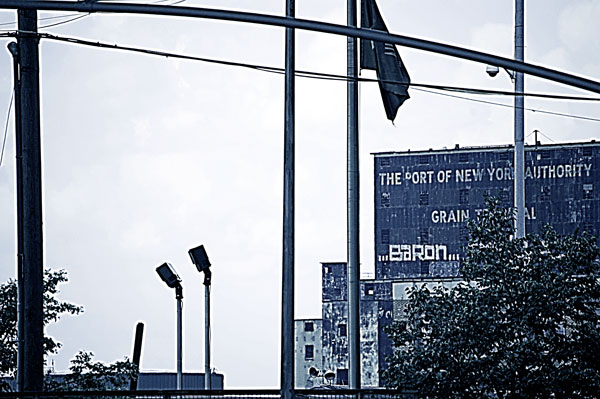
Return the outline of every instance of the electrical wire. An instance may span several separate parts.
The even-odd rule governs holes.
[[[66,23],[71,22],[84,17],[90,15],[90,12],[80,17],[80,13],[71,13],[67,14],[59,15],[55,16],[43,17],[38,18],[38,22],[48,20],[64,18],[75,16],[79,17],[62,23]],[[6,22],[0,23],[0,26],[5,26],[18,24],[16,20],[11,22]],[[167,2],[173,0],[155,0],[146,4],[155,4]],[[171,6],[186,2],[188,0],[177,0],[167,5]],[[39,28],[45,28],[60,25],[59,23],[55,25],[47,25]]]
[[[249,68],[272,73],[285,73],[284,68],[275,67],[214,59],[180,54],[176,53],[153,50],[91,41],[69,37],[60,36],[43,33],[38,36],[46,39],[66,42],[83,45],[152,55],[196,61]],[[410,83],[410,87],[417,87],[470,94],[487,95],[501,95],[514,97],[522,94],[514,92],[460,87],[435,85],[418,83]],[[341,75],[319,72],[296,70],[296,76],[318,79],[341,81],[376,82],[398,84],[403,82],[365,78],[360,77],[352,78],[345,75]],[[562,100],[585,101],[600,101],[600,97],[570,96],[539,93],[521,93],[526,97],[531,97]]]
[[[39,29],[53,27],[65,24],[81,19],[90,15],[90,13],[87,14],[81,15],[79,15],[69,20],[58,22],[56,23],[43,26],[40,26]]]
[[[71,13],[69,14],[65,14],[56,16],[42,17],[38,18],[38,22],[41,21],[47,20],[64,18],[73,16],[81,14],[79,13]],[[8,22],[0,23],[0,26],[13,25],[17,24],[17,20],[12,22]]]
[[[58,41],[87,46],[139,53],[143,54],[211,63],[222,65],[248,68],[265,72],[281,74],[286,73],[283,68],[214,59],[161,51],[105,43],[43,33],[21,31],[13,33],[0,34],[0,36],[16,36],[20,33],[34,34],[43,39]],[[532,97],[557,100],[584,101],[600,101],[599,97],[568,96],[538,93],[520,93],[483,89],[459,87],[414,83],[410,83],[410,87],[415,90],[469,101],[511,108],[515,108],[511,105],[433,91],[427,89],[479,95],[494,95],[513,96],[522,95],[528,97]],[[364,78],[360,77],[354,78],[343,75],[297,70],[294,75],[301,77],[337,81],[348,81],[371,82],[402,84],[402,82]],[[600,122],[599,118],[595,118],[530,108],[523,108],[527,111],[591,121]]]
[[[7,138],[8,128],[10,118],[10,114],[12,107],[14,96],[14,91],[11,91],[11,96],[7,113],[6,121],[5,126],[3,142],[1,151],[0,152],[0,167],[2,166],[4,151]]]
[[[475,102],[504,107],[514,109],[513,105],[499,103],[490,101],[474,99],[472,98],[449,94],[447,93],[440,93],[427,90],[419,88],[414,88],[414,90],[425,92],[427,93],[440,95]],[[531,108],[526,108],[521,108],[527,111],[559,116],[585,120],[597,122],[600,122],[600,118],[595,118],[576,115],[547,111]]]

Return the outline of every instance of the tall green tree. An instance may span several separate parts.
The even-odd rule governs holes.
[[[393,343],[394,351],[382,376],[389,387],[417,390],[427,398],[597,398],[600,391],[600,279],[599,250],[594,237],[576,234],[560,236],[548,227],[540,234],[531,234],[522,239],[513,238],[513,214],[511,210],[501,208],[497,200],[489,199],[487,212],[469,224],[470,238],[462,264],[463,282],[453,287],[419,285],[410,290],[405,319],[397,322],[387,331]]]
[[[15,279],[10,279],[5,283],[0,284],[0,376],[14,376],[17,365],[17,286]],[[59,292],[59,285],[68,282],[67,271],[61,270],[44,269],[44,288],[43,292],[44,308],[44,326],[57,321],[64,315],[75,315],[83,312],[83,307],[69,302],[60,300],[57,296]],[[52,337],[44,335],[44,351],[45,355],[56,354],[62,345]]]

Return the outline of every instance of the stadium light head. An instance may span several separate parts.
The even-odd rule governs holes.
[[[200,246],[190,249],[188,252],[192,261],[197,268],[199,272],[210,273],[209,269],[211,265],[204,247],[205,246],[201,245]]]
[[[162,280],[171,288],[176,288],[181,286],[181,278],[177,274],[170,263],[166,262],[156,268],[156,271]]]

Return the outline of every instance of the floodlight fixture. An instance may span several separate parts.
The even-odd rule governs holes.
[[[209,267],[210,269],[211,264],[209,260],[205,249],[203,245],[193,248],[188,251],[192,261],[197,268],[199,272],[203,272],[205,273],[209,272]]]
[[[319,377],[320,373],[318,369],[317,368],[313,366],[314,367],[310,367],[308,371],[310,376],[314,378]]]
[[[177,274],[171,264],[166,262],[156,268],[156,271],[162,280],[171,288],[176,288],[181,286],[181,278]]]

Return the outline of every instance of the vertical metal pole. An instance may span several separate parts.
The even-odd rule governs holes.
[[[41,152],[40,125],[39,76],[39,55],[37,31],[37,10],[18,10],[18,39],[20,70],[20,114],[22,139],[21,143],[22,187],[22,201],[17,204],[18,215],[22,215],[22,232],[23,248],[23,341],[22,390],[30,392],[43,390],[43,244],[42,211]]]
[[[294,233],[295,229],[294,208],[295,143],[295,117],[294,113],[295,93],[294,77],[295,69],[295,34],[293,28],[286,28],[285,39],[285,99],[284,122],[285,126],[284,139],[284,178],[283,209],[283,248],[282,271],[282,322],[281,363],[281,399],[292,399],[294,395]],[[286,0],[286,17],[291,18],[295,17],[295,0]]]
[[[17,213],[17,320],[17,376],[16,380],[17,392],[22,392],[24,359],[23,343],[24,335],[23,285],[23,211],[22,207],[23,197],[22,189],[23,183],[22,156],[21,106],[20,95],[20,85],[19,54],[17,42],[12,42],[8,44],[8,48],[13,58],[14,92],[15,115],[16,179]]]
[[[347,37],[347,75],[351,78],[347,83],[347,215],[348,301],[349,347],[349,389],[360,389],[361,385],[360,354],[360,324],[359,291],[360,264],[359,257],[359,157],[358,124],[358,81],[351,79],[357,77],[357,38]],[[347,0],[347,26],[352,27],[357,27],[357,0]]]
[[[182,311],[183,305],[182,301],[183,297],[182,291],[182,287],[180,285],[176,287],[177,311],[177,383],[177,391],[182,389],[182,331]]]
[[[524,168],[524,97],[521,95],[516,95],[514,101],[514,139],[515,143],[514,152],[514,205],[516,209],[515,234],[517,238],[521,238],[525,236],[525,194]],[[524,0],[515,0],[515,52],[514,56],[516,61],[524,61]],[[515,71],[515,92],[518,94],[524,92],[524,73]]]
[[[139,375],[142,346],[143,338],[144,324],[140,322],[136,326],[134,341],[134,346],[133,350],[132,361],[135,365],[137,369],[136,375],[131,379],[130,384],[129,391],[136,391]]]
[[[211,347],[210,340],[211,342],[210,315],[210,288],[211,288],[209,284],[205,284],[205,390],[212,390],[211,381],[211,373],[210,369]]]

